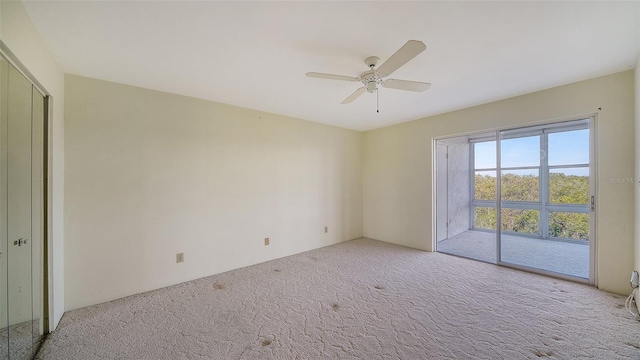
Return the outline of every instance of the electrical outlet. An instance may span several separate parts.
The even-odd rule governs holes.
[[[180,263],[184,262],[184,253],[177,253],[176,256],[176,263]]]
[[[264,245],[266,246],[270,244],[270,241],[268,237],[264,239]]]
[[[324,229],[324,233],[328,233],[328,226],[325,226]]]
[[[633,271],[631,276],[630,283],[631,287],[634,289],[639,287],[639,275],[638,271]]]

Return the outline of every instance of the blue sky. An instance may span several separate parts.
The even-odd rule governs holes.
[[[535,136],[501,140],[501,152],[502,168],[532,166],[539,166],[541,158],[548,156],[549,166],[560,165],[589,164],[589,129],[580,130],[552,133],[548,135],[548,154],[540,151],[540,136]],[[475,143],[475,156],[476,168],[496,168],[496,145],[495,141]],[[562,172],[568,175],[588,175],[588,168],[567,168],[549,171],[556,172]],[[529,173],[537,173],[536,170]],[[523,174],[522,170],[517,173]]]

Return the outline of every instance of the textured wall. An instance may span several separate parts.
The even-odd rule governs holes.
[[[470,185],[469,162],[469,143],[465,137],[460,139],[452,139],[448,141],[449,147],[449,164],[448,168],[449,176],[449,197],[448,202],[449,232],[448,236],[451,237],[463,232],[469,230]]]

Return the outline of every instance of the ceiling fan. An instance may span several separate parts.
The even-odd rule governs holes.
[[[312,72],[306,73],[307,77],[346,81],[353,82],[362,82],[365,86],[358,89],[341,103],[347,104],[352,102],[366,91],[370,93],[376,92],[379,85],[386,88],[419,92],[425,91],[432,85],[429,83],[395,79],[384,79],[426,49],[426,45],[421,41],[414,40],[410,40],[397,51],[381,65],[376,70],[375,67],[380,59],[375,56],[371,56],[365,59],[365,63],[369,66],[369,70],[356,77]]]

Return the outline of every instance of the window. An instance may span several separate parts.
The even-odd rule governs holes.
[[[501,132],[500,153],[501,231],[539,237],[581,241],[589,240],[589,138],[588,119],[570,122]],[[496,209],[498,187],[497,147],[495,138],[470,139],[472,186],[471,214],[472,218],[471,228],[476,229],[497,230]]]

